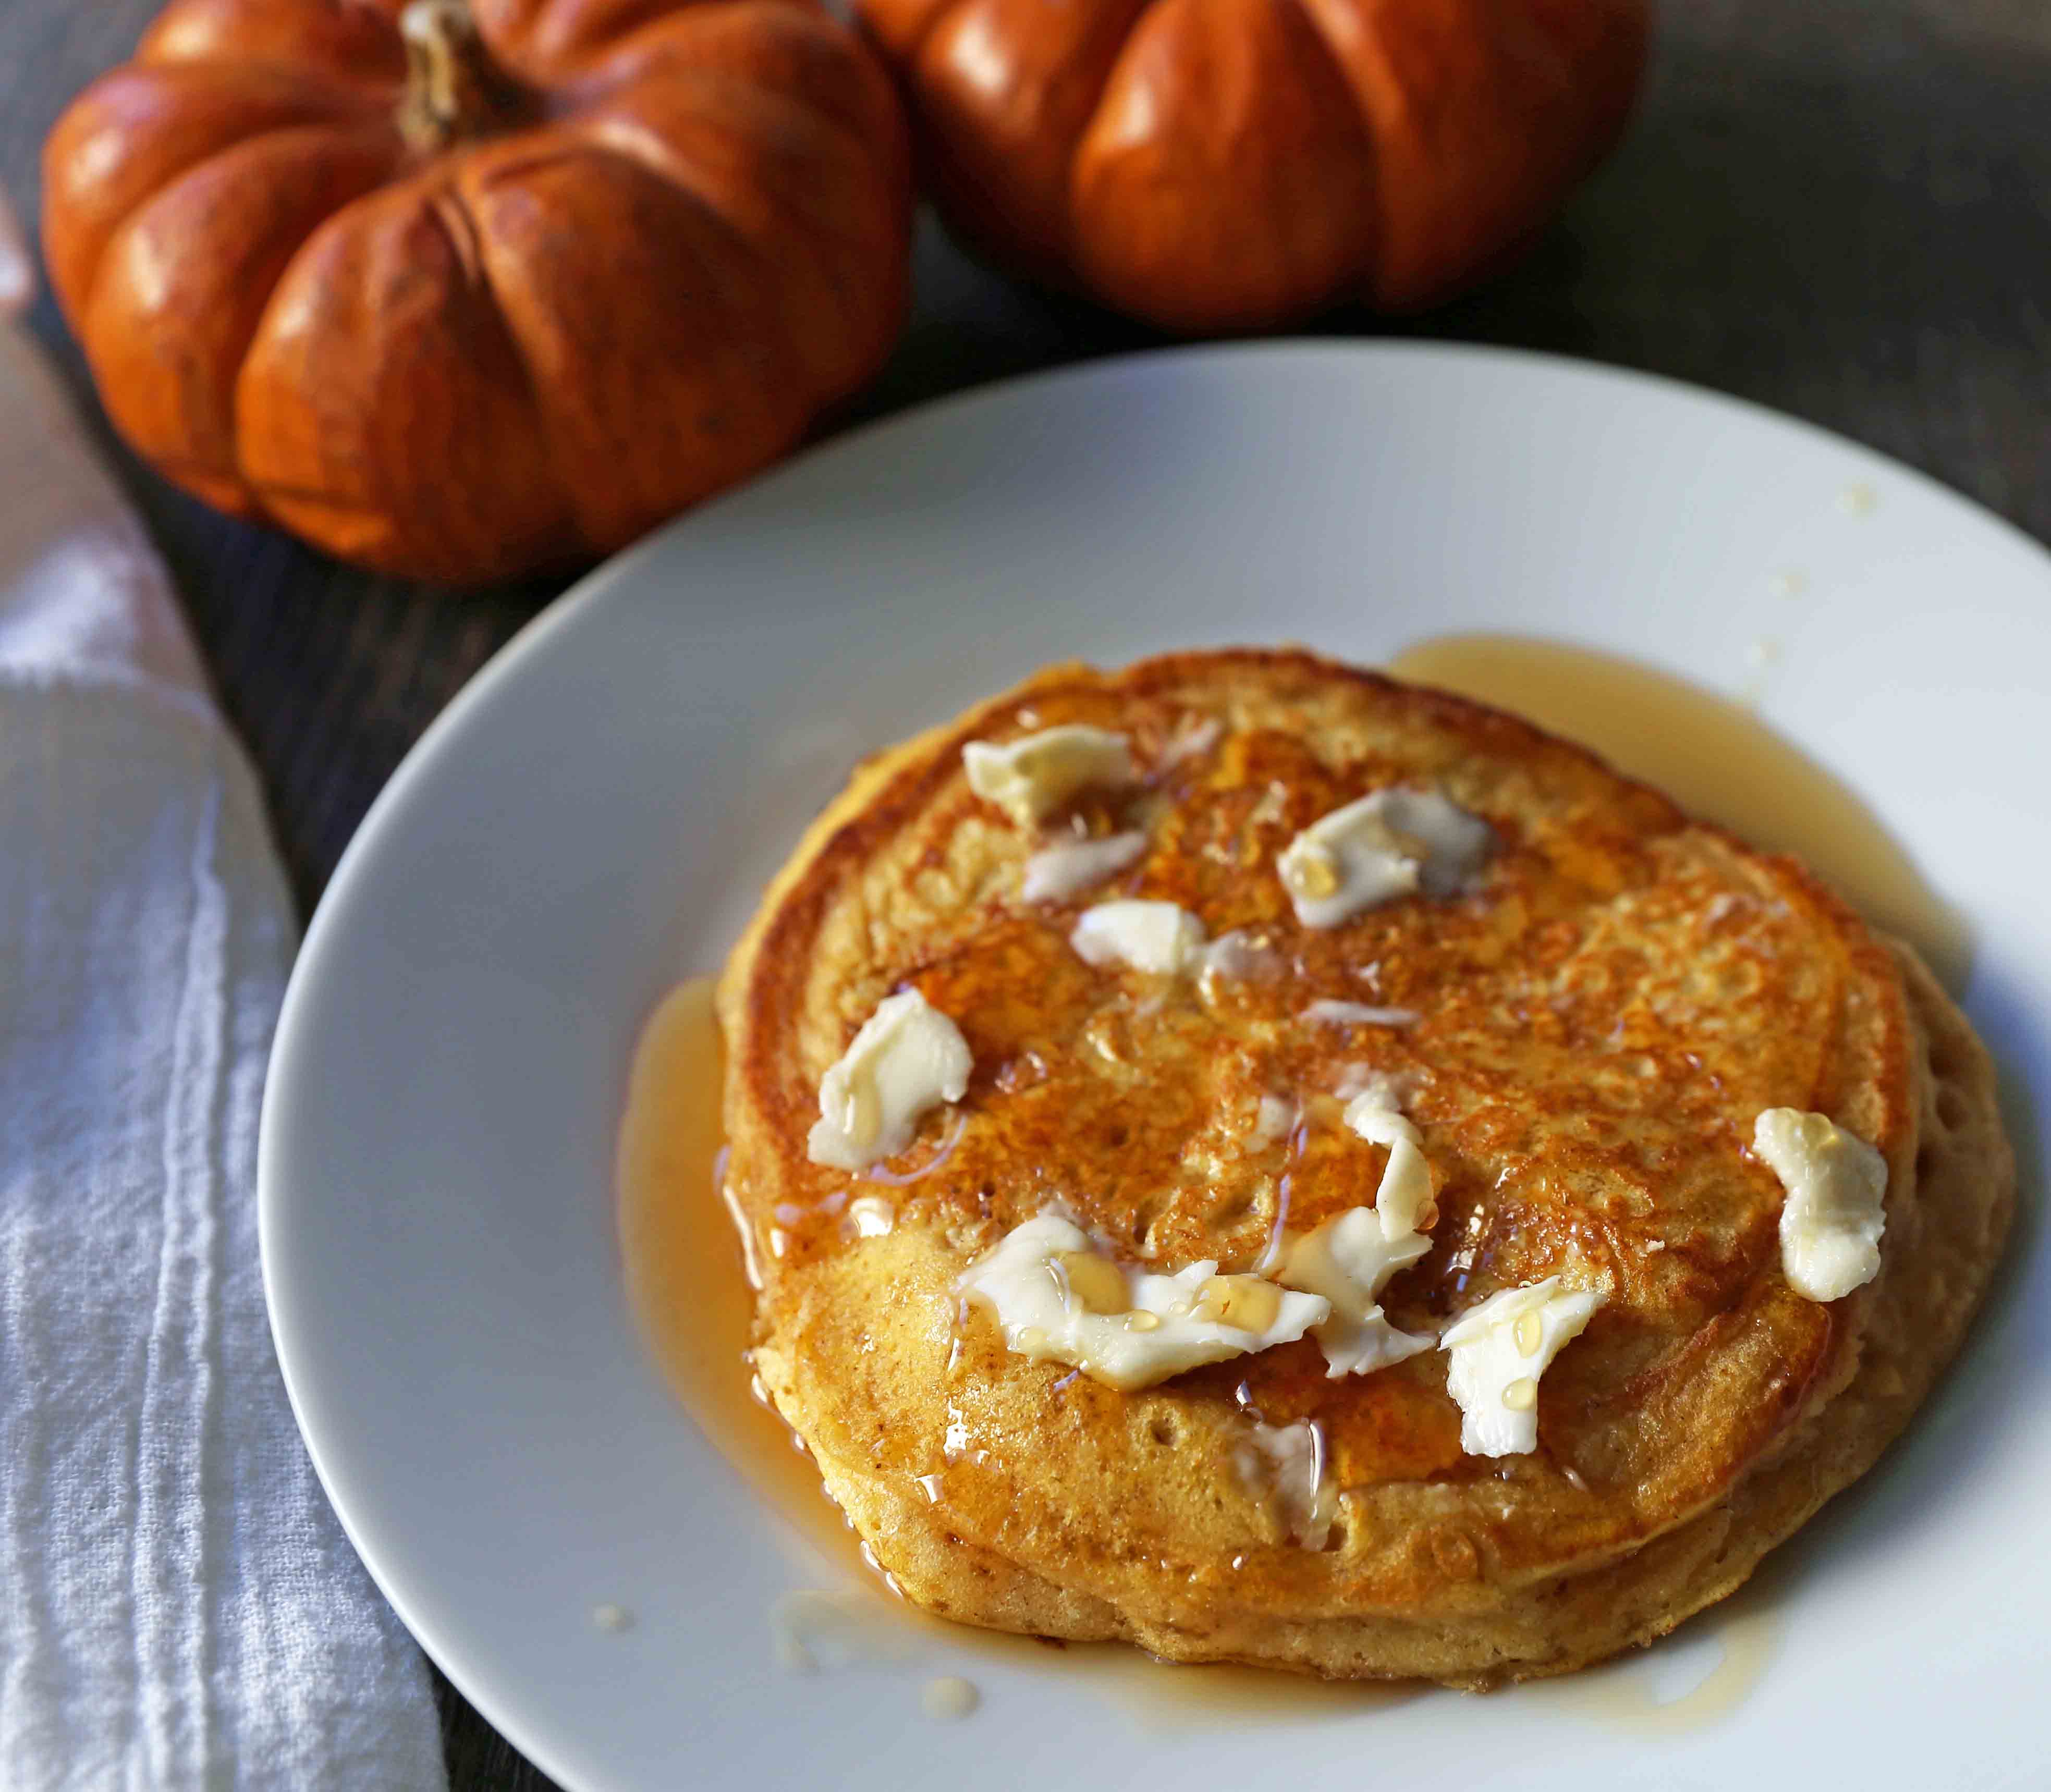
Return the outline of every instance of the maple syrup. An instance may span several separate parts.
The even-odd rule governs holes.
[[[1763,1679],[1780,1648],[1784,1571],[1779,1558],[1771,1555],[1745,1585],[1673,1635],[1659,1653],[1635,1651],[1526,1689],[1526,1694],[1551,1697],[1612,1730],[1639,1735],[1662,1735],[1705,1728],[1736,1712]],[[1677,1696],[1667,1696],[1666,1687],[1677,1678],[1684,1684]]]
[[[1507,635],[1473,634],[1439,637],[1406,647],[1386,667],[1392,675],[1490,703],[1596,751],[1616,769],[1661,790],[1687,812],[1725,826],[1758,847],[1795,854],[1877,927],[1909,940],[1955,995],[1963,989],[1972,962],[1972,938],[1963,917],[1929,886],[1911,857],[1858,795],[1744,706],[1674,675],[1615,655],[1569,644]]]

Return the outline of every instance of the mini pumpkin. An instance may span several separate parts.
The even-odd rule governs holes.
[[[119,431],[172,480],[225,510],[273,519],[334,553],[388,572],[455,584],[597,556],[774,459],[881,365],[901,326],[908,283],[910,189],[903,119],[888,77],[851,32],[802,0],[177,0],[146,33],[135,59],[88,88],[59,121],[45,149],[43,235],[52,282]]]
[[[1641,73],[1647,31],[1646,0],[858,0],[861,16],[900,72],[936,198],[953,229],[999,262],[1160,326],[1188,331],[1272,326],[1349,298],[1399,310],[1430,304],[1487,271],[1527,242],[1620,135]]]

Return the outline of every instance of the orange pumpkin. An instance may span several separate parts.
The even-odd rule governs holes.
[[[1489,270],[1526,243],[1621,133],[1639,77],[1647,36],[1647,0],[857,0],[862,18],[900,70],[939,205],[955,231],[1002,263],[1158,325],[1188,331],[1271,326],[1352,297],[1394,310],[1429,304]]]
[[[134,61],[95,83],[61,119],[45,149],[43,236],[52,282],[120,432],[171,479],[225,510],[273,519],[337,555],[400,575],[463,584],[600,554],[774,459],[881,365],[902,325],[908,274],[909,178],[902,117],[886,75],[854,35],[805,0],[176,0],[147,33]]]

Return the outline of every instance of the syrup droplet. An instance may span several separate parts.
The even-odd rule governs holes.
[[[943,1676],[928,1680],[921,1691],[921,1707],[926,1716],[940,1722],[958,1720],[971,1716],[980,1705],[980,1692],[972,1682],[957,1676]]]

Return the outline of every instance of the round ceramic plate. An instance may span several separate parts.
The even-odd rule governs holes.
[[[2019,1784],[2038,1761],[2051,1565],[2034,1538],[2051,1466],[2051,1294],[2035,1221],[2042,1147],[2030,1118],[2051,1086],[2051,831],[2045,827],[2044,718],[2051,700],[2051,560],[2022,536],[1891,462],[1747,406],[1638,377],[1504,353],[1410,346],[1282,346],[1159,353],[964,396],[845,437],[657,535],[585,580],[472,682],[393,779],[347,853],[312,924],[283,1009],[264,1114],[260,1170],[264,1264],[280,1360],[315,1463],[352,1538],[400,1614],[452,1680],[522,1749],[576,1792],[799,1785],[877,1789],[1151,1782],[1229,1786],[1444,1774],[1535,1792],[1611,1785],[1903,1787]],[[940,1638],[802,1680],[779,1669],[769,1614],[782,1595],[830,1577],[681,1413],[645,1357],[623,1296],[611,1197],[614,1137],[636,1029],[673,981],[717,966],[767,877],[852,761],[1057,658],[1113,663],[1181,644],[1294,640],[1370,662],[1424,635],[1492,628],[1591,642],[1734,693],[1752,680],[1764,714],[1863,794],[1977,933],[1967,1005],[2000,1059],[2025,1179],[2013,1256],[1960,1363],[1901,1447],[1791,1544],[1762,1597],[1772,1646],[1714,1706],[1636,1723],[1566,1681],[1477,1699],[1444,1693],[1148,1715],[1050,1650],[993,1657]],[[1620,1669],[1647,1712],[1699,1681],[1731,1645],[1709,1618]],[[981,1709],[945,1727],[920,1715],[920,1685],[952,1671],[981,1687]],[[592,1624],[604,1602],[632,1608],[630,1629]]]

